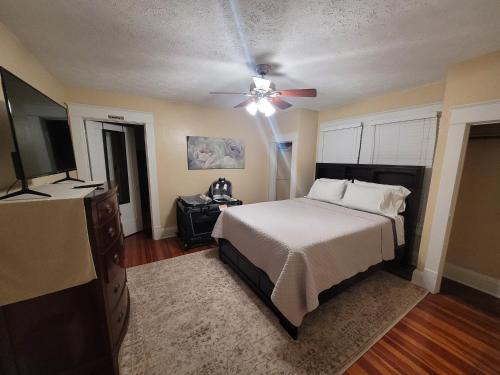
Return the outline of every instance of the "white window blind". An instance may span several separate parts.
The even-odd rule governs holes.
[[[322,132],[322,140],[321,161],[327,163],[357,163],[360,142],[361,130],[361,126],[354,127],[349,127]]]
[[[436,139],[436,128],[437,118],[430,118],[405,121],[373,125],[373,151],[372,163],[377,164],[406,165],[418,165],[430,167],[432,166],[434,147]]]

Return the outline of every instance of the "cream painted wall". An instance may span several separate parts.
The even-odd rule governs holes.
[[[33,56],[5,26],[0,23],[0,65],[7,69],[50,97],[58,102],[63,103],[65,99],[65,90],[62,84],[51,75]],[[10,144],[11,135],[5,108],[4,98],[0,87],[0,104],[2,107],[0,110],[0,192],[6,189],[15,179],[15,174],[12,166],[10,154],[11,149]],[[37,179],[32,183],[39,184],[59,178],[59,174],[48,178],[43,178]]]
[[[495,278],[500,279],[500,220],[500,200],[498,195],[500,191],[500,138],[488,138],[470,139],[468,143],[461,182],[450,237],[446,262],[461,267]]]
[[[307,195],[314,181],[316,157],[317,132],[318,126],[318,112],[309,110],[300,110],[299,144],[297,164],[297,175],[296,196],[300,197],[301,196]]]
[[[50,74],[44,66],[37,61],[34,57],[6,27],[0,23],[0,44],[2,47],[0,50],[0,65],[22,78],[36,88],[60,103],[65,102],[65,90],[63,85]]]
[[[268,188],[267,166],[269,162],[265,124],[259,117],[252,117],[243,110],[221,109],[199,106],[185,103],[171,102],[153,98],[139,97],[124,94],[76,88],[67,88],[67,102],[120,108],[154,113],[155,130],[161,222],[164,228],[176,226],[175,209],[175,200],[178,195],[187,195],[206,192],[210,183],[219,177],[223,176],[233,182],[233,195],[247,203],[263,201],[267,200]],[[246,162],[245,169],[207,170],[191,171],[187,169],[187,161],[186,136],[204,136],[236,138],[244,140],[246,145]]]
[[[426,212],[433,213],[436,205],[436,198],[442,167],[443,159],[449,124],[449,118],[450,108],[455,106],[500,99],[500,50],[499,51],[463,62],[452,65],[448,70],[446,81],[446,85],[443,103],[443,111],[436,149],[432,178]],[[423,271],[428,249],[430,232],[432,225],[432,215],[427,214],[424,224],[419,255],[418,268]]]
[[[320,111],[318,117],[319,123],[340,119],[359,116],[372,113],[394,110],[406,107],[418,106],[440,102],[444,99],[445,82],[437,82],[401,91],[388,93],[329,109]]]
[[[270,120],[266,119],[264,120],[268,125],[267,136],[271,139],[285,135],[296,133],[298,138],[296,144],[293,144],[294,150],[297,154],[296,164],[296,175],[297,173],[296,185],[294,194],[297,197],[303,196],[307,194],[314,181],[315,167],[316,143],[318,123],[318,112],[304,109],[290,109],[283,112],[279,112]]]

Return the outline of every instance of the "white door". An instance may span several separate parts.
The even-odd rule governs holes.
[[[296,195],[292,192],[295,190],[294,178],[291,171],[294,170],[293,145],[293,141],[285,141],[283,142],[272,142],[270,145],[270,168],[269,191],[269,200],[272,201],[277,200],[290,199]]]
[[[134,133],[129,127],[87,120],[85,120],[85,126],[88,148],[88,153],[91,177],[92,181],[102,181],[111,180],[119,182],[120,199],[120,209],[124,235],[127,236],[137,232],[143,229],[139,188],[135,138]],[[124,151],[119,146],[124,143]],[[117,174],[121,167],[123,172]]]
[[[292,143],[278,143],[276,149],[277,147],[276,162],[276,189],[276,193],[275,200],[281,200],[290,199],[291,166]]]

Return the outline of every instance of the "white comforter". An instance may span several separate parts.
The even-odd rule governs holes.
[[[393,259],[395,246],[392,220],[382,216],[346,208],[337,205],[301,198],[296,199],[261,203],[231,207],[223,211],[217,221],[212,234],[216,238],[226,238],[246,257],[255,265],[265,271],[275,286],[271,298],[274,304],[292,324],[300,326],[305,315],[319,305],[318,296],[320,292],[384,260]]]

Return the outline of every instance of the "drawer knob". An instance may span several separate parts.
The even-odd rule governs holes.
[[[118,253],[114,253],[113,257],[113,261],[116,263],[118,263],[119,259],[119,257]]]
[[[113,210],[110,204],[108,202],[105,206],[105,208],[108,214],[110,214],[114,211]]]
[[[111,235],[109,236],[113,238],[115,236],[115,232],[113,228],[113,227],[110,226],[108,229],[108,234]]]
[[[115,294],[118,292],[120,287],[120,283],[117,283],[114,288],[113,291]]]

